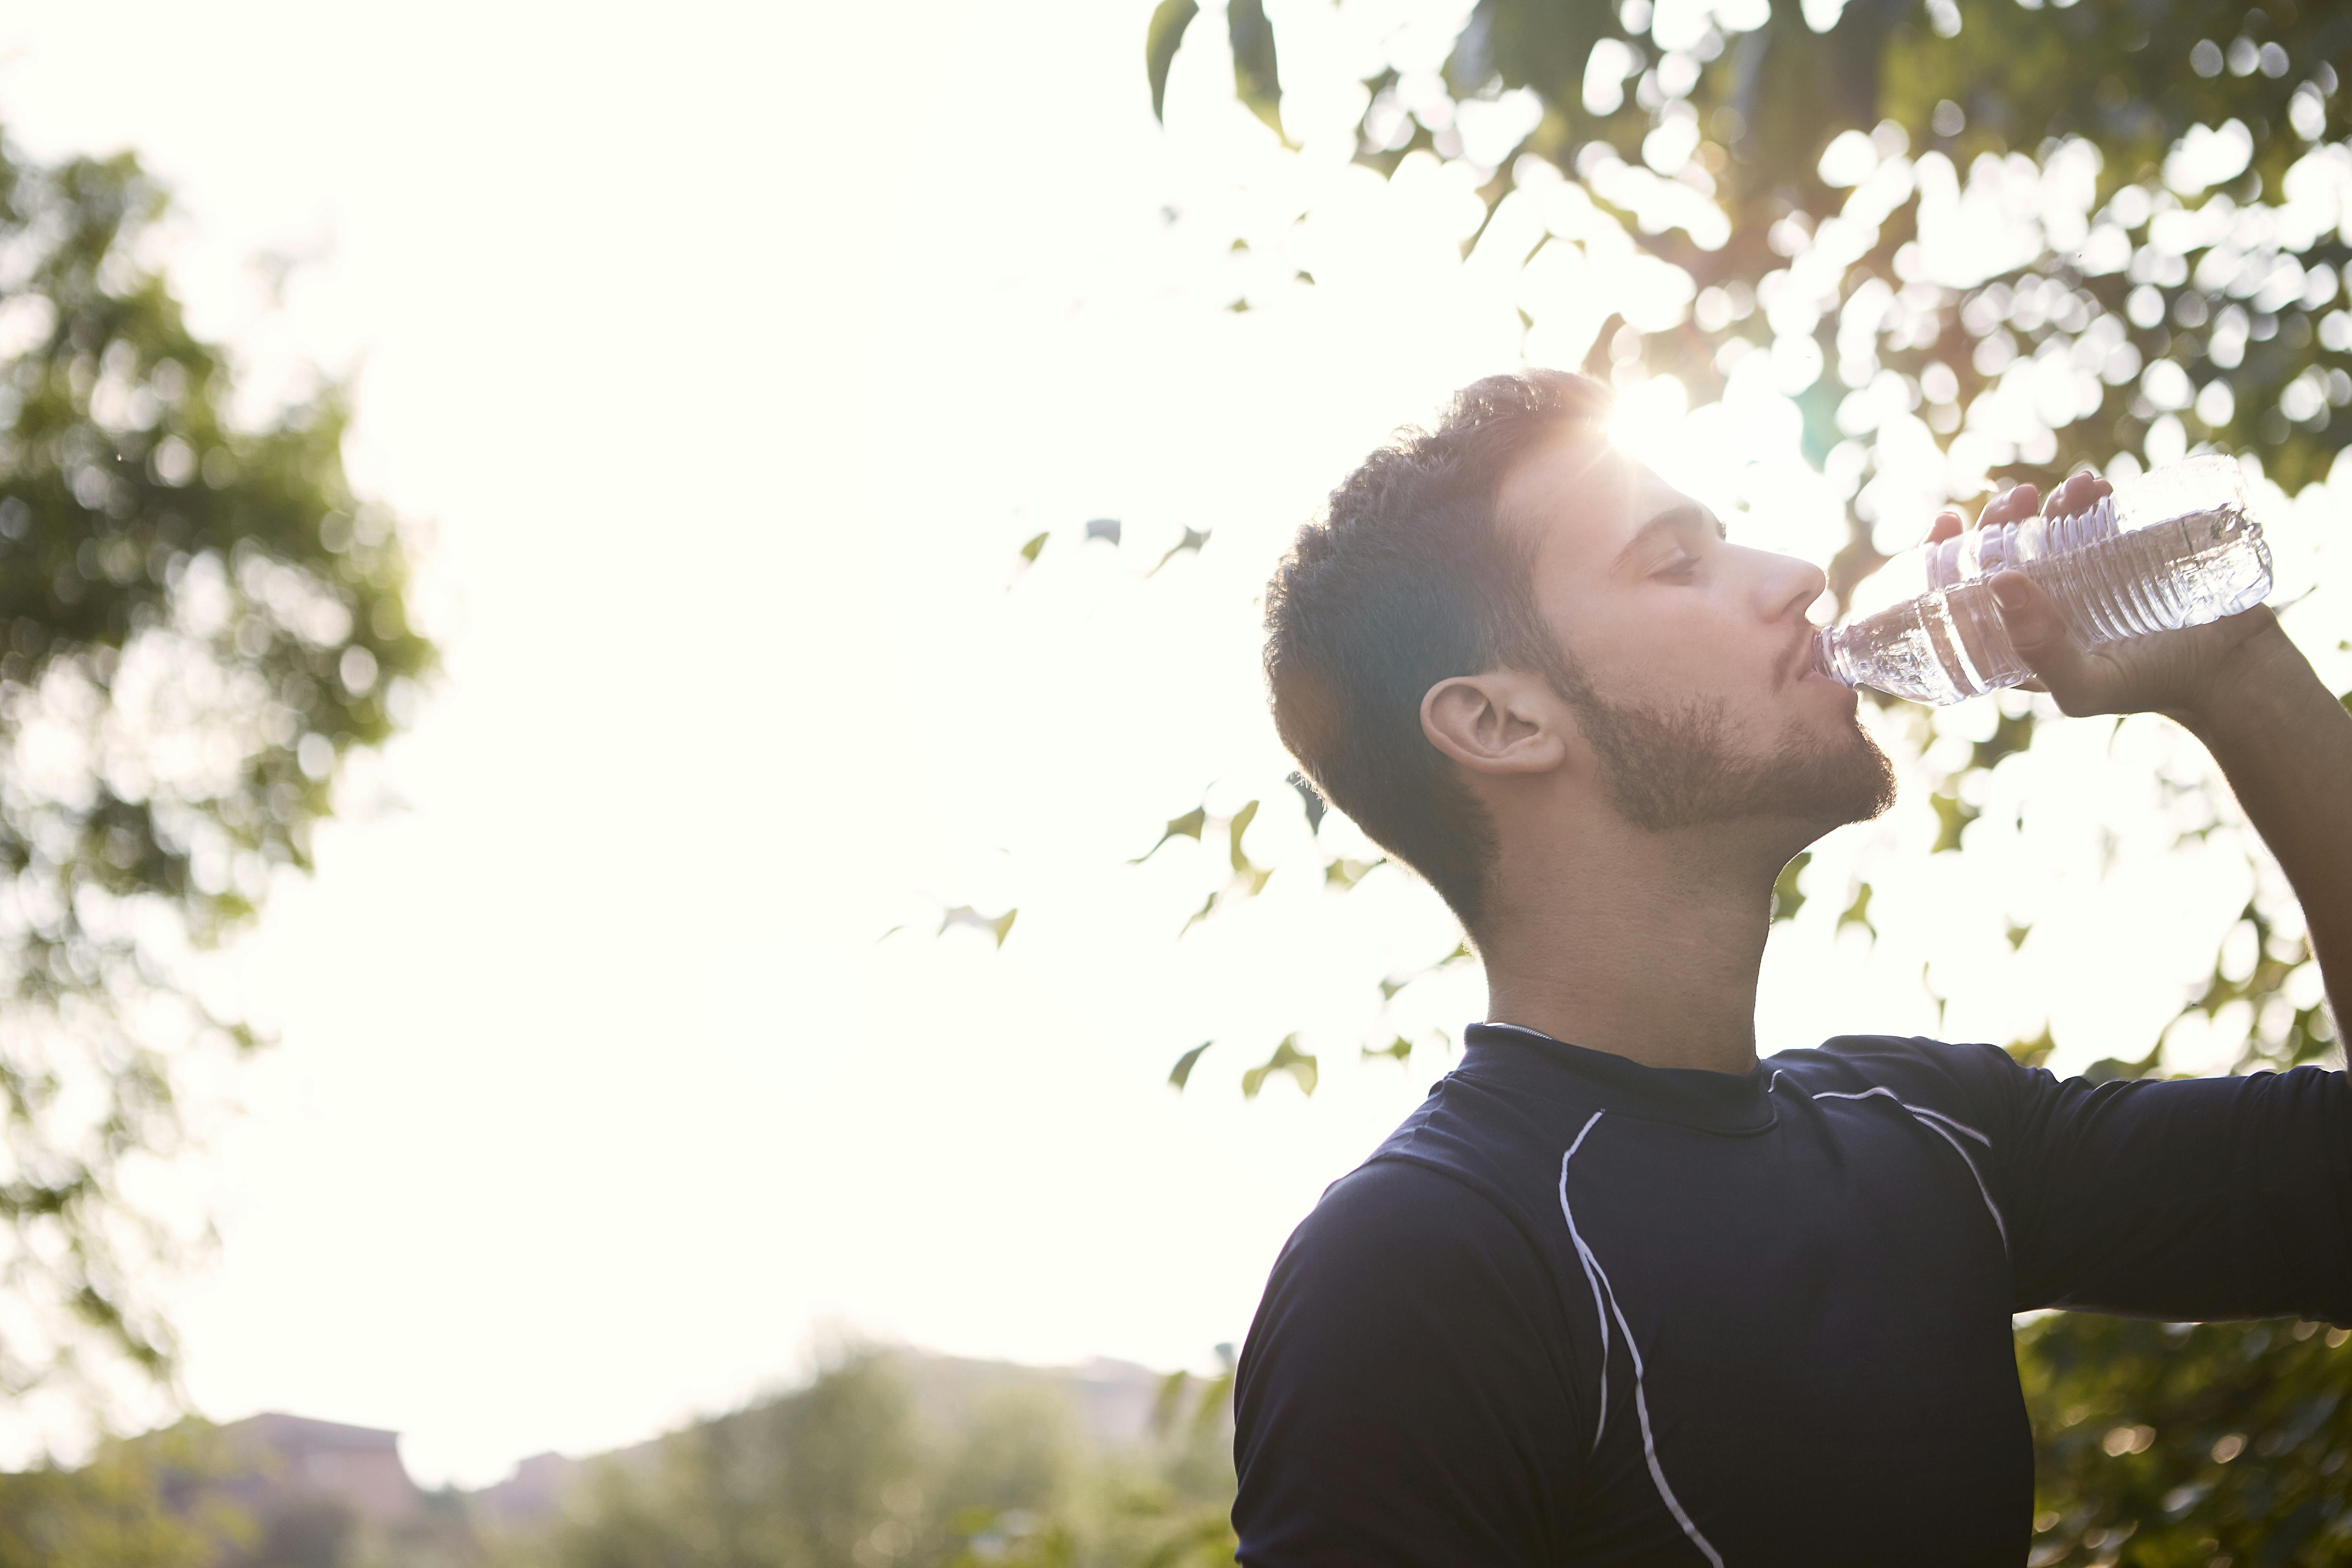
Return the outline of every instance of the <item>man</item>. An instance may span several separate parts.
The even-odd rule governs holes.
[[[2013,1312],[2053,1305],[2185,1319],[2293,1314],[2352,1323],[2352,1099],[2341,1072],[2101,1085],[2057,1081],[1991,1047],[1853,1035],[1757,1061],[1752,1014],[1776,873],[1810,841],[1891,802],[1892,770],[1855,722],[1855,695],[1810,670],[1807,608],[1824,586],[1814,567],[1727,542],[1711,515],[1606,444],[1602,389],[1581,377],[1536,371],[1469,387],[1437,428],[1371,455],[1301,537],[1269,589],[1266,663],[1280,734],[1328,797],[1448,899],[1485,958],[1491,999],[1458,1064],[1366,1165],[1332,1186],[1276,1263],[1238,1370],[1236,1524],[1244,1565],[2011,1564],[2023,1562],[2030,1534],[2032,1454],[2010,1339]],[[2037,586],[2012,573],[1992,584],[2019,649],[2067,714],[2163,711],[2202,738],[2296,887],[2332,998],[2352,973],[2352,720],[2263,608],[2205,627],[2079,652]],[[2049,498],[2053,516],[2080,511],[2106,488],[2078,476]],[[2041,497],[2022,486],[1986,507],[1984,524],[2030,517]]]

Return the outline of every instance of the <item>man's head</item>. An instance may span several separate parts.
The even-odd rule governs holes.
[[[1278,731],[1324,793],[1392,853],[1424,874],[1477,935],[1503,844],[1495,805],[1541,798],[1545,810],[1512,832],[1577,833],[1599,810],[1645,833],[1752,823],[1766,844],[1796,846],[1828,828],[1876,814],[1893,795],[1887,762],[1855,725],[1853,694],[1809,671],[1806,608],[1823,588],[1820,571],[1800,560],[1728,544],[1712,515],[1607,444],[1605,388],[1583,376],[1536,371],[1484,380],[1461,392],[1433,431],[1407,433],[1372,455],[1332,494],[1326,517],[1305,528],[1268,588],[1265,662]]]

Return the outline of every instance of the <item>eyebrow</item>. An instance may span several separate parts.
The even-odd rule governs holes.
[[[1621,552],[1618,560],[1621,565],[1637,554],[1659,535],[1678,532],[1712,523],[1715,535],[1719,539],[1727,538],[1727,530],[1724,523],[1695,502],[1685,501],[1654,517],[1640,528]]]

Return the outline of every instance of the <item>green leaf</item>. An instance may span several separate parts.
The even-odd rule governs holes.
[[[1233,55],[1236,94],[1241,102],[1290,144],[1280,120],[1279,102],[1281,96],[1274,32],[1265,15],[1263,0],[1229,0],[1227,10],[1228,33]]]
[[[1233,869],[1238,873],[1250,872],[1254,866],[1244,851],[1243,839],[1258,809],[1259,801],[1254,799],[1238,810],[1229,821],[1229,855]]]
[[[1386,862],[1384,858],[1363,862],[1343,857],[1336,857],[1326,862],[1324,870],[1326,885],[1343,891],[1350,890],[1372,869]]]
[[[1812,858],[1810,851],[1797,854],[1781,869],[1773,886],[1770,920],[1777,922],[1793,918],[1806,901],[1806,896],[1797,888],[1798,878]]]
[[[1868,915],[1873,894],[1872,884],[1862,881],[1853,900],[1839,916],[1836,928],[1840,933],[1849,925],[1859,925],[1874,938],[1876,935],[1875,927]]]
[[[1180,930],[1180,938],[1194,925],[1205,920],[1214,910],[1218,898],[1218,893],[1212,892],[1198,909],[1188,919]]]
[[[1051,535],[1049,530],[1038,533],[1023,545],[1019,553],[1024,563],[1034,564]]]
[[[1296,1033],[1282,1040],[1266,1062],[1245,1072],[1242,1081],[1244,1098],[1253,1100],[1256,1098],[1267,1077],[1277,1071],[1288,1072],[1304,1095],[1311,1096],[1317,1086],[1318,1075],[1317,1058],[1296,1050]]]
[[[1967,804],[1948,789],[1939,789],[1929,796],[1929,802],[1937,816],[1939,827],[1938,835],[1932,852],[1952,852],[1960,849],[1962,831],[1979,814],[1977,809]]]
[[[1181,1092],[1187,1086],[1192,1071],[1202,1054],[1213,1044],[1213,1040],[1205,1040],[1199,1045],[1184,1052],[1176,1061],[1169,1075],[1168,1082]]]
[[[1195,530],[1188,527],[1178,543],[1171,548],[1146,574],[1147,578],[1155,575],[1179,554],[1189,552],[1197,553],[1210,538],[1210,532]]]
[[[1992,768],[2008,756],[2024,751],[2031,747],[2036,721],[2032,709],[2017,715],[2002,712],[1995,722],[1994,733],[1989,739],[1972,743],[1971,766],[1981,768]]]
[[[1195,0],[1162,0],[1152,14],[1147,29],[1146,61],[1155,120],[1164,123],[1164,96],[1167,78],[1185,31],[1200,9]]]
[[[1375,1050],[1368,1047],[1360,1049],[1360,1055],[1362,1060],[1389,1059],[1402,1064],[1409,1064],[1413,1049],[1410,1040],[1400,1034],[1386,1047]]]
[[[968,905],[950,908],[944,913],[937,934],[942,935],[952,926],[967,926],[990,933],[997,948],[1002,947],[1017,916],[1017,909],[1009,909],[1000,915],[988,917]]]
[[[2042,1065],[2054,1051],[2054,1037],[2046,1020],[2041,1033],[2032,1040],[2011,1041],[2006,1049],[2012,1057],[2024,1066],[2034,1067]]]
[[[1172,838],[1188,837],[1199,841],[1207,819],[1204,807],[1196,807],[1192,810],[1167,822],[1162,836],[1144,854],[1130,861],[1128,864],[1139,864],[1147,860]]]

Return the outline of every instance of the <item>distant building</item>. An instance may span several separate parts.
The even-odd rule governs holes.
[[[423,1499],[398,1454],[399,1433],[277,1413],[265,1413],[223,1427],[219,1433],[235,1467],[230,1477],[213,1490],[260,1517],[291,1498],[327,1499],[344,1505],[356,1518],[384,1526],[404,1522],[418,1514]]]

